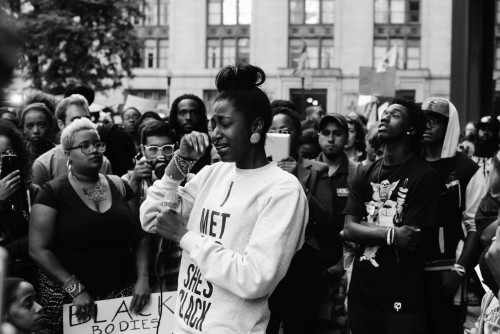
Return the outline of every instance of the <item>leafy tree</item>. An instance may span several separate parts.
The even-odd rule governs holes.
[[[123,77],[132,77],[132,64],[139,56],[140,42],[135,33],[132,18],[141,15],[139,8],[139,0],[10,0],[12,8],[17,8],[21,34],[23,38],[21,49],[23,55],[21,65],[28,79],[32,81],[33,87],[54,94],[61,94],[70,86],[77,84],[84,84],[92,87],[97,91],[119,87]]]

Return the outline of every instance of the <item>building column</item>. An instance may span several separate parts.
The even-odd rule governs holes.
[[[459,113],[461,125],[464,126],[467,121],[478,121],[481,116],[491,114],[493,110],[493,70],[494,48],[495,10],[495,0],[484,0],[480,1],[470,0],[454,0],[452,12],[452,33],[451,66],[450,96]]]

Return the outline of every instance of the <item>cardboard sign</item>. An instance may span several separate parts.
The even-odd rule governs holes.
[[[386,68],[386,72],[376,72],[375,68],[365,67],[360,67],[359,92],[362,95],[385,96],[394,96],[396,88],[396,72],[395,68]]]
[[[129,307],[132,297],[128,297],[96,301],[97,315],[95,319],[87,319],[80,324],[75,315],[76,307],[72,304],[66,304],[63,308],[63,333],[69,334],[156,334],[158,325],[160,327],[158,333],[167,334],[173,334],[175,327],[175,320],[174,316],[176,292],[164,292],[162,297],[160,293],[153,293],[150,297],[150,303],[145,307],[141,313],[136,314],[129,310]],[[159,315],[161,311],[161,319]]]
[[[130,107],[134,107],[139,110],[141,114],[146,112],[147,111],[153,111],[156,109],[157,105],[157,101],[155,100],[147,99],[136,96],[129,94],[128,94],[124,105],[122,110],[125,110]]]

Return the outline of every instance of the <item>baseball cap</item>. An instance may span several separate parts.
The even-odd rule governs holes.
[[[426,99],[425,99],[421,107],[422,111],[427,112],[432,112],[440,115],[444,117],[449,118],[449,103],[446,99],[438,97],[430,97]]]
[[[333,122],[337,124],[343,129],[347,132],[348,130],[348,125],[347,120],[343,115],[336,113],[326,114],[320,121],[319,124],[319,130],[321,131],[328,123]]]

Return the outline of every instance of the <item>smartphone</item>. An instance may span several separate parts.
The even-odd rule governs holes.
[[[19,162],[19,158],[17,155],[13,154],[5,154],[1,156],[0,175],[0,179],[2,179],[14,171],[20,169]]]
[[[281,160],[290,156],[291,138],[290,134],[268,133],[266,135],[265,149],[266,155],[269,161],[275,163]]]

